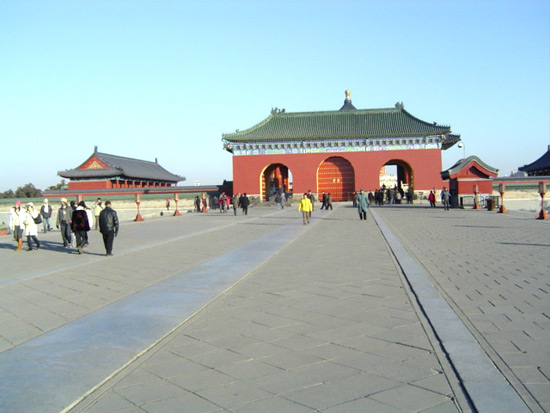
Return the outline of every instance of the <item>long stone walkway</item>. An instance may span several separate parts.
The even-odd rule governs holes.
[[[549,365],[548,339],[550,306],[548,287],[550,233],[548,223],[479,211],[429,209],[422,206],[373,208],[367,222],[359,221],[354,208],[341,203],[332,211],[314,211],[311,225],[303,225],[296,209],[252,208],[247,216],[215,213],[195,214],[123,223],[113,257],[104,257],[99,234],[90,233],[90,246],[83,255],[61,248],[59,232],[42,235],[42,250],[16,253],[9,237],[0,237],[0,410],[14,412],[162,412],[181,411],[204,412],[288,411],[292,412],[409,411],[548,411]]]

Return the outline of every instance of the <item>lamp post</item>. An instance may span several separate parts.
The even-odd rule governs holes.
[[[135,201],[137,205],[137,214],[135,219],[133,220],[136,221],[144,221],[144,220],[140,213],[140,209],[141,195],[139,194],[135,194]]]
[[[546,190],[546,186],[545,182],[541,181],[539,183],[539,187],[538,191],[540,195],[541,199],[541,210],[539,214],[536,219],[542,220],[546,220],[550,219],[547,214],[544,208],[544,198]]]
[[[503,201],[503,199],[505,191],[505,185],[501,183],[499,185],[499,192],[501,196],[501,204],[499,210],[496,212],[499,213],[508,213],[508,212],[505,207]]]
[[[173,215],[174,216],[179,216],[181,215],[178,209],[179,194],[178,193],[174,193],[174,199],[176,207],[175,206],[175,211]]]
[[[480,207],[478,201],[478,196],[479,190],[478,185],[473,185],[474,199],[474,204],[473,209],[480,209]]]
[[[463,142],[459,142],[458,145],[459,148],[463,148],[463,159],[465,159],[465,146]]]

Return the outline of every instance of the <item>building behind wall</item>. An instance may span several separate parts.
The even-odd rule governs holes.
[[[282,191],[289,192],[291,185],[294,193],[301,193],[310,190],[316,193],[331,192],[335,201],[350,199],[351,193],[361,188],[370,191],[380,187],[381,169],[387,165],[395,165],[397,170],[397,185],[409,187],[414,191],[425,191],[443,185],[440,173],[442,168],[441,151],[449,148],[460,140],[460,136],[452,134],[449,126],[425,122],[413,116],[405,110],[402,103],[397,103],[394,108],[374,109],[356,109],[351,101],[350,92],[346,90],[346,98],[340,110],[313,112],[290,112],[274,109],[266,119],[246,130],[222,135],[225,150],[232,152],[234,191],[259,196],[266,201],[273,193]]]

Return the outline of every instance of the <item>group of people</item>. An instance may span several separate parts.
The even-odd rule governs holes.
[[[211,210],[219,209],[219,213],[226,213],[232,206],[235,217],[239,208],[241,208],[243,215],[247,215],[250,201],[246,193],[242,194],[239,193],[229,196],[223,192],[219,198],[216,196],[210,197],[209,202],[206,193],[203,193],[199,198],[199,195],[195,196],[194,201],[194,208],[195,212],[208,212],[207,204],[209,204]]]
[[[65,197],[60,200],[60,207],[57,212],[56,228],[60,230],[64,248],[75,247],[80,255],[83,249],[88,246],[88,233],[93,227],[95,215],[95,229],[101,231],[107,256],[112,255],[113,243],[119,229],[119,223],[117,213],[111,207],[111,202],[107,201],[103,205],[100,197],[96,201],[93,211],[87,207],[84,201],[80,201],[77,206],[73,200],[70,204]],[[40,210],[36,210],[32,202],[27,203],[24,209],[20,201],[16,201],[14,206],[10,209],[9,228],[17,244],[16,252],[23,248],[23,236],[27,237],[27,251],[33,251],[33,241],[35,249],[40,249],[41,244],[38,238],[38,225],[42,223],[44,233],[52,230],[50,222],[54,211],[46,198]],[[74,233],[74,243],[72,235]]]

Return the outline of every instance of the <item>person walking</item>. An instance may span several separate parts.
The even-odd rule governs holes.
[[[242,213],[243,215],[247,215],[248,209],[248,207],[250,203],[248,196],[247,198],[247,193],[244,193],[239,199],[239,205],[242,209]]]
[[[430,207],[435,207],[435,195],[433,191],[434,190],[431,190],[429,196],[428,194],[428,199],[430,203]]]
[[[18,245],[15,251],[20,251],[22,248],[22,235],[25,228],[25,224],[26,214],[25,210],[21,206],[21,202],[18,200],[12,208],[10,208],[9,222],[9,226],[10,230],[13,235],[14,239]]]
[[[88,240],[87,233],[91,227],[89,219],[89,214],[84,201],[81,201],[73,212],[71,222],[71,228],[75,235],[76,241],[76,247],[79,254],[82,254],[82,249],[88,245]]]
[[[333,210],[332,202],[332,200],[333,202],[331,193],[330,191],[327,195],[327,199],[326,204],[327,205],[326,209],[328,210],[330,207],[330,210]]]
[[[307,193],[304,193],[302,198],[299,204],[298,210],[302,212],[303,222],[304,225],[309,224],[310,222],[311,213],[312,209],[312,204],[309,197]]]
[[[50,218],[51,218],[53,214],[53,210],[49,203],[48,199],[44,199],[42,205],[40,209],[40,214],[42,218],[43,228],[43,232],[45,233],[52,230],[50,223]]]
[[[227,197],[225,193],[222,193],[222,194],[219,199],[220,213],[226,213],[227,199]]]
[[[97,231],[99,228],[99,216],[101,212],[103,209],[102,201],[101,198],[97,198],[96,203],[95,201],[94,207],[95,225],[95,230]]]
[[[200,199],[198,195],[196,195],[194,199],[194,203],[195,211],[197,212],[201,212],[200,209],[201,209],[200,206],[201,204]]]
[[[365,194],[363,189],[360,189],[359,193],[357,195],[357,205],[358,211],[360,218],[360,220],[367,220],[367,211],[369,203],[367,194]]]
[[[311,209],[309,213],[310,218],[312,213],[314,209],[315,197],[311,190],[308,190],[307,195],[311,203]]]
[[[66,198],[61,198],[61,206],[58,211],[56,228],[60,229],[64,247],[67,248],[71,245],[72,241],[71,232],[71,226],[70,228],[72,213],[72,208],[68,204]]]
[[[27,251],[32,251],[33,247],[31,240],[35,242],[36,246],[36,250],[40,248],[40,243],[37,237],[38,230],[38,226],[37,224],[42,222],[39,212],[35,210],[33,202],[26,203],[26,214],[24,222],[25,226],[25,234],[27,238],[27,244],[28,246]]]
[[[441,192],[441,199],[444,209],[444,210],[448,211],[450,207],[450,193],[445,186]]]
[[[322,192],[321,200],[322,204],[320,209],[322,210],[324,209],[328,209],[327,200],[327,196],[325,192]]]
[[[233,208],[234,216],[237,216],[237,212],[239,203],[239,199],[240,195],[238,192],[237,194],[233,195],[232,200],[231,200]]]
[[[169,211],[170,205],[170,198],[166,198],[166,203],[165,203],[167,211]]]
[[[103,237],[104,244],[106,251],[106,256],[113,256],[112,251],[113,247],[114,239],[118,234],[119,228],[119,222],[118,217],[116,211],[111,208],[111,202],[106,200],[105,204],[105,208],[101,212],[99,217],[99,221],[100,231]]]

